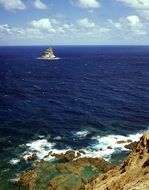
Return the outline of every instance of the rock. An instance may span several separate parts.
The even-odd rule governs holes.
[[[112,147],[110,146],[108,146],[107,149],[112,149]]]
[[[29,152],[24,155],[23,156],[24,159],[29,161],[30,160],[36,160],[38,158],[36,153],[31,153]]]
[[[127,142],[123,140],[122,140],[120,140],[115,143],[119,144],[123,144]]]
[[[145,167],[149,167],[149,159],[147,159],[144,163],[142,167],[145,168]]]
[[[33,170],[34,171],[31,170],[29,171],[20,177],[20,178],[17,183],[17,184],[26,185],[28,186],[28,190],[34,190],[35,185],[35,181],[38,175],[38,172]]]
[[[53,153],[50,155],[54,157],[59,160],[60,160],[65,158],[63,153],[58,154],[54,153]]]
[[[82,154],[85,154],[85,151],[81,150],[78,151]]]
[[[83,178],[81,179],[83,184],[87,184],[89,182],[85,179]]]
[[[50,189],[55,190],[57,189],[57,184],[55,183],[49,182],[48,187],[49,185]]]
[[[50,156],[51,156],[52,152],[51,150],[47,155],[44,156],[44,158],[46,158]]]
[[[77,154],[75,158],[79,158],[81,155],[80,151],[79,153],[78,151]]]
[[[133,142],[129,144],[124,146],[124,147],[128,149],[133,150],[136,148],[138,143],[137,142]]]
[[[65,154],[63,153],[58,154],[54,153],[50,155],[52,156],[59,160],[64,159],[68,160],[66,161],[71,161],[78,156],[80,155],[79,152],[75,158],[75,153],[75,152],[71,150],[68,151],[67,150]]]
[[[97,190],[99,189],[104,190],[108,190],[106,189],[112,190],[116,190],[120,189],[127,190],[135,190],[133,189],[140,190],[149,190],[149,139],[149,132],[148,132],[143,135],[138,143],[135,143],[135,147],[132,152],[127,159],[121,165],[114,168],[110,170],[106,173],[106,177],[105,179],[105,174],[98,177],[93,181],[85,185],[85,189],[88,190],[92,189]]]
[[[71,161],[75,158],[75,152],[70,150],[71,151],[67,151],[64,156],[66,160]]]
[[[104,172],[106,172],[114,167],[112,164],[106,161],[102,158],[88,158],[90,163],[92,164],[90,165],[93,165],[97,168],[103,171]]]
[[[52,190],[62,190],[60,189],[77,190],[81,189],[86,190],[108,190],[106,189],[113,190],[131,190],[135,189],[142,190],[148,190],[149,188],[149,133],[146,133],[140,140],[136,145],[136,147],[131,153],[127,159],[119,166],[115,166],[115,167],[103,159],[101,158],[90,158],[86,157],[75,159],[77,156],[74,151],[68,151],[64,154],[50,154],[57,158],[56,162],[50,163],[44,160],[39,163],[31,170],[27,172],[20,177],[19,184],[28,186],[28,190],[43,189],[47,190],[48,188]],[[86,171],[88,171],[88,167],[93,173],[94,170],[95,175],[88,178],[86,178]],[[100,177],[95,176],[97,175],[96,171],[100,171]],[[85,176],[82,176],[83,172],[85,172]],[[79,151],[78,157],[81,153]],[[103,172],[107,173],[101,174]]]

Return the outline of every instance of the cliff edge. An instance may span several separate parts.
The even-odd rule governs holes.
[[[85,186],[85,190],[149,190],[149,132],[146,132],[141,138],[137,145],[137,146],[129,156],[127,160],[125,161],[120,165],[109,171],[105,174],[101,175],[95,179]]]

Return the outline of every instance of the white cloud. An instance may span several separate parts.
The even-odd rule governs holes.
[[[132,26],[137,26],[140,22],[140,20],[138,16],[134,15],[130,16],[127,17],[127,18],[131,25]]]
[[[149,0],[117,0],[117,1],[122,3],[127,6],[133,9],[141,16],[147,20],[149,20]]]
[[[90,19],[84,18],[82,19],[81,19],[77,21],[78,25],[79,25],[86,28],[92,28],[96,27],[95,23],[90,21],[88,20]]]
[[[126,17],[129,22],[129,25],[131,30],[134,34],[141,35],[146,35],[147,34],[145,28],[145,27],[141,22],[139,17],[135,15],[130,16]]]
[[[126,5],[135,9],[149,9],[149,0],[117,0],[120,2],[124,3]]]
[[[121,36],[124,36],[125,37],[129,35],[130,37],[138,35],[147,35],[147,31],[146,24],[142,22],[141,22],[140,18],[136,15],[129,15],[131,16],[123,17],[121,18],[116,21],[114,21],[110,19],[108,21],[110,25],[108,26],[114,29],[119,30],[119,34],[120,32]]]
[[[62,21],[57,21],[54,19],[45,18],[37,20],[32,20],[27,26],[23,28],[11,27],[8,24],[0,25],[0,39],[12,39],[10,40],[17,39],[26,39],[25,43],[26,42],[28,38],[30,43],[30,39],[43,39],[44,41],[49,40],[64,40],[69,41],[70,39],[74,39],[74,35],[75,36],[76,42],[84,39],[85,41],[89,39],[95,40],[96,38],[100,38],[107,34],[110,30],[105,27],[101,27],[97,25],[93,22],[85,18],[86,19],[81,19],[73,23],[74,22]]]
[[[148,21],[149,21],[149,9],[147,10],[142,10],[144,11],[140,10],[136,10],[137,13],[142,17]]]
[[[38,20],[34,20],[31,22],[31,26],[34,28],[45,31],[46,32],[48,32],[55,33],[56,31],[53,27],[51,22],[50,19],[46,18]]]
[[[39,9],[43,9],[43,10],[48,8],[46,4],[45,4],[40,0],[35,0],[33,4],[34,4],[35,8]]]
[[[37,20],[33,20],[24,27],[12,27],[6,24],[0,24],[0,42],[6,40],[6,42],[14,40],[15,42],[23,39],[25,43],[31,43],[31,41],[38,43],[41,39],[41,43],[47,43],[47,40],[60,44],[62,40],[65,44],[72,43],[72,41],[77,44],[78,43],[86,44],[91,43],[91,44],[106,43],[110,43],[110,39],[113,43],[119,42],[127,44],[135,41],[140,43],[140,39],[143,42],[147,42],[147,39],[149,32],[148,24],[141,19],[141,18],[136,15],[128,15],[130,16],[118,18],[114,20],[110,19],[101,24],[96,23],[91,20],[87,18],[80,19],[73,22],[64,19],[60,20],[56,20],[55,18],[44,18]],[[141,39],[145,39],[144,41]]]
[[[94,9],[100,7],[101,5],[98,0],[76,0],[78,1],[74,0],[76,1],[73,0],[73,2],[77,5],[82,8],[90,9]]]
[[[20,0],[0,0],[0,5],[2,6],[7,10],[14,10],[19,9],[17,10],[22,10],[26,9],[26,7],[24,3]]]

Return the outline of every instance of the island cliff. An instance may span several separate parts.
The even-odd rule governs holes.
[[[141,138],[137,145],[137,146],[129,156],[127,160],[126,160],[120,165],[109,171],[105,174],[101,175],[91,182],[85,186],[85,190],[136,190],[149,190],[149,132],[146,132]]]
[[[52,59],[56,58],[56,57],[53,52],[52,48],[50,48],[46,49],[46,50],[41,57],[43,59]]]

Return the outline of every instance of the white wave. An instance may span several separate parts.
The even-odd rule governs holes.
[[[61,58],[58,57],[54,57],[48,58],[38,57],[35,59],[48,60],[57,60]]]
[[[90,133],[86,130],[82,131],[79,131],[75,133],[74,132],[74,136],[81,138],[85,137]]]
[[[100,136],[92,137],[93,140],[94,138],[97,142],[89,147],[85,149],[86,154],[87,156],[96,157],[103,157],[107,159],[110,159],[111,154],[118,151],[127,151],[129,150],[125,148],[125,145],[127,145],[131,142],[130,141],[134,142],[135,141],[139,141],[139,140],[142,135],[142,133],[139,133],[135,134],[131,134],[127,136],[117,135]]]
[[[56,140],[61,140],[63,138],[61,136],[57,136],[53,139]]]
[[[49,142],[45,139],[40,139],[38,140],[32,141],[31,143],[27,143],[26,146],[29,147],[29,151],[34,152],[36,152],[37,156],[41,159],[49,153],[49,149],[50,150],[54,147],[55,143],[51,143]]]
[[[20,178],[14,178],[7,180],[12,183],[14,183],[18,182]]]
[[[96,142],[85,148],[83,148],[83,151],[86,153],[81,156],[82,157],[102,157],[108,160],[109,160],[111,155],[115,152],[127,151],[129,150],[125,148],[125,145],[129,144],[130,142],[139,141],[139,140],[143,133],[137,133],[135,134],[131,134],[126,136],[118,135],[99,136],[95,136],[91,138],[97,141]],[[55,143],[48,142],[48,140],[46,139],[40,139],[36,140],[26,144],[25,146],[29,147],[28,148],[28,149],[24,154],[24,159],[28,160],[27,159],[25,156],[31,155],[32,153],[36,153],[36,154],[39,159],[52,160],[55,158],[51,156],[45,157],[46,156],[52,151],[52,153],[59,154],[64,153],[64,154],[69,150],[73,150],[69,147],[65,148],[67,149],[59,150],[54,148],[55,144]],[[74,135],[80,138],[86,137],[89,133],[90,132],[83,130],[85,131],[80,131],[75,133]],[[58,135],[55,139],[60,139]],[[77,153],[77,151],[74,152]]]
[[[48,139],[41,139],[33,141],[31,143],[27,143],[26,146],[29,148],[27,152],[24,152],[24,156],[23,156],[26,161],[28,159],[28,155],[29,156],[33,153],[31,152],[35,152],[37,156],[39,159],[43,159],[44,157],[48,155],[48,153],[52,151],[52,153],[59,154],[64,153],[69,150],[71,150],[68,146],[68,148],[63,150],[59,150],[54,148],[55,144],[56,143],[51,143],[46,140]],[[50,156],[49,156],[45,159],[48,160],[54,159],[54,157]]]
[[[19,163],[21,161],[18,159],[14,158],[9,161],[9,162],[11,165],[15,165]]]

